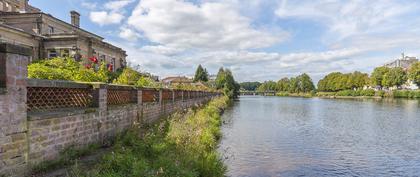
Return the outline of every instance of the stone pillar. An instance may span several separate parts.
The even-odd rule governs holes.
[[[107,85],[102,83],[92,84],[93,88],[93,97],[94,95],[93,102],[93,106],[97,108],[98,110],[98,115],[97,119],[98,123],[98,132],[100,141],[104,144],[108,144],[107,143],[106,141],[109,136],[113,136],[108,133],[108,125],[106,124],[110,123],[107,120],[107,108],[108,110],[107,103]]]
[[[135,123],[143,124],[143,106],[142,95],[143,97],[142,91],[139,87],[137,90],[137,111],[138,109],[137,118],[137,122]]]
[[[0,46],[0,176],[4,175],[9,176],[21,176],[27,171],[28,157],[27,122],[27,108],[26,104],[27,98],[27,84],[26,80],[27,76],[27,67],[32,50],[30,49],[10,44],[2,43]]]

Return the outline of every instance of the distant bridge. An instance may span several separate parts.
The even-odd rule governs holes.
[[[276,95],[276,91],[240,91],[240,95],[251,95],[255,96],[259,95],[264,96],[274,96]]]

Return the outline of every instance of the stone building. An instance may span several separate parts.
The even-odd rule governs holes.
[[[102,37],[80,28],[80,14],[74,10],[70,12],[71,23],[68,23],[43,12],[29,5],[27,0],[0,0],[0,42],[5,42],[22,45],[31,48],[33,52],[32,60],[59,57],[72,57],[86,65],[93,63],[90,59],[95,58],[100,62],[104,62],[110,66],[114,70],[126,66],[126,52],[122,49],[106,42],[104,42]]]
[[[396,67],[400,67],[406,70],[414,63],[418,62],[419,60],[415,57],[413,57],[405,56],[403,52],[402,55],[402,57],[384,65],[384,66],[392,68]]]

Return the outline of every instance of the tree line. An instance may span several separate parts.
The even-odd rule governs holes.
[[[359,90],[366,86],[374,87],[380,89],[384,88],[399,87],[406,83],[409,80],[413,81],[416,85],[420,87],[420,62],[415,62],[408,70],[398,67],[391,68],[383,66],[375,68],[371,74],[371,75],[357,71],[350,73],[333,72],[328,74],[317,83],[317,90],[315,87],[310,77],[305,73],[298,76],[289,78],[285,77],[276,82],[274,81],[266,81],[262,83],[256,82],[245,82],[240,84],[241,89],[247,90],[287,92],[292,93],[306,93],[314,91],[335,92],[346,90]]]
[[[306,93],[310,92],[315,91],[315,86],[312,80],[308,74],[304,73],[296,77],[287,78],[287,77],[281,79],[277,82],[271,81],[267,81],[261,84],[257,89],[257,91],[277,91],[295,93]]]

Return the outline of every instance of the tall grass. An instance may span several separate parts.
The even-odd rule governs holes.
[[[226,169],[217,152],[216,149],[221,134],[220,129],[221,122],[220,115],[227,106],[229,99],[225,97],[214,99],[204,107],[200,109],[190,110],[186,113],[177,113],[171,116],[171,118],[151,127],[146,133],[142,133],[141,129],[132,129],[117,139],[112,151],[104,156],[93,169],[83,172],[79,169],[75,169],[70,176],[86,176],[123,177],[152,176],[175,177],[211,177],[224,176]]]

